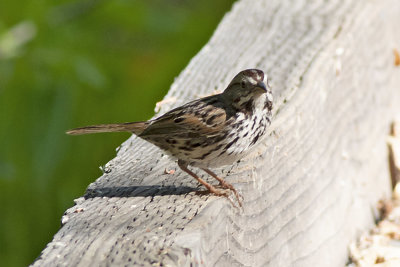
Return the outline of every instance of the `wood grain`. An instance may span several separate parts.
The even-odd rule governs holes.
[[[62,219],[63,225],[32,266],[119,266],[124,265],[185,266],[194,265],[217,266],[342,266],[347,262],[348,242],[373,222],[373,208],[378,199],[389,193],[390,185],[385,138],[389,130],[390,121],[400,110],[400,69],[394,65],[393,50],[400,47],[400,2],[396,0],[342,0],[316,1],[242,0],[237,2],[219,25],[211,39],[186,67],[172,85],[160,109],[161,113],[195,98],[223,90],[233,76],[242,69],[256,67],[264,70],[270,78],[275,100],[274,117],[268,136],[253,154],[236,164],[219,169],[217,173],[226,178],[244,195],[244,211],[236,211],[225,198],[196,193],[201,187],[188,175],[177,169],[176,163],[157,148],[133,136],[121,145],[116,157],[105,165],[105,173],[88,187],[85,196],[76,200],[76,205],[66,211]],[[165,174],[165,170],[176,169],[175,174]]]

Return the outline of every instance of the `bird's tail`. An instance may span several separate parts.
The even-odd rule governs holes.
[[[96,125],[72,129],[67,131],[66,133],[72,135],[92,134],[93,133],[114,132],[131,132],[137,135],[138,135],[143,132],[146,128],[148,124],[147,122],[132,122],[130,123],[106,124]]]

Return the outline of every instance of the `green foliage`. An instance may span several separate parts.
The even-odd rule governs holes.
[[[73,199],[82,195],[89,183],[102,174],[98,167],[114,157],[116,147],[130,136],[123,134],[71,137],[64,134],[67,129],[90,124],[144,120],[152,117],[155,103],[163,98],[173,80],[208,39],[225,12],[231,8],[232,0],[212,1],[180,0],[160,1],[118,0],[112,1],[92,0],[68,1],[23,1],[0,1],[0,202],[0,266],[22,266],[33,262],[58,229],[63,212],[73,204]]]

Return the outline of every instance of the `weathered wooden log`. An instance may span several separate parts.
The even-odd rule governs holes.
[[[46,266],[166,265],[171,266],[197,265],[216,266],[240,265],[251,266],[342,266],[346,262],[349,241],[374,221],[372,209],[378,199],[390,193],[390,185],[385,138],[389,130],[390,121],[400,110],[400,68],[394,65],[393,49],[400,48],[400,2],[396,0],[369,1],[363,0],[296,1],[264,0],[255,1],[243,0],[237,2],[222,21],[211,39],[175,81],[160,108],[162,112],[195,98],[222,90],[236,73],[242,69],[256,67],[264,70],[270,78],[275,99],[274,118],[268,136],[250,156],[234,165],[216,171],[237,187],[244,197],[243,211],[236,210],[225,198],[195,193],[201,187],[159,149],[133,136],[121,145],[116,157],[106,165],[104,175],[90,185],[84,197],[77,199],[75,206],[67,210],[62,220],[63,225],[33,265]],[[176,168],[174,175],[164,172]]]

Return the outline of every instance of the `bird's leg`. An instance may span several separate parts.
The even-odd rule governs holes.
[[[208,169],[204,168],[201,169],[206,172],[206,173],[210,175],[214,178],[219,181],[220,185],[224,188],[229,189],[234,192],[235,195],[241,207],[242,206],[241,199],[242,198],[243,198],[230,183],[228,183],[224,180],[216,175],[215,173]]]
[[[228,183],[224,180],[216,175],[215,173],[208,169],[202,168],[202,170],[206,172],[206,173],[210,175],[220,182],[220,185],[224,188],[229,189],[235,191],[234,187],[230,184]]]
[[[188,165],[185,162],[178,160],[178,165],[183,171],[187,173],[193,177],[200,183],[206,187],[210,192],[218,196],[223,196],[227,197],[227,193],[217,189],[215,187],[208,183],[206,181],[199,177],[194,173],[187,168]]]

